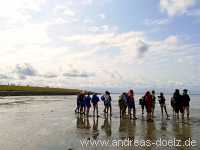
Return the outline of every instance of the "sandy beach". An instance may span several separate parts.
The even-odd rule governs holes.
[[[158,103],[156,106],[156,116],[153,122],[148,122],[141,115],[141,111],[137,102],[137,115],[138,119],[136,121],[128,119],[120,119],[117,101],[118,95],[113,95],[113,116],[111,117],[105,118],[102,112],[103,110],[103,106],[102,101],[99,108],[100,116],[98,119],[91,116],[88,118],[75,114],[74,109],[76,105],[76,96],[43,96],[1,97],[0,102],[0,141],[1,149],[6,150],[66,150],[71,149],[75,150],[82,149],[116,149],[116,147],[108,146],[110,147],[102,146],[91,146],[86,147],[82,146],[80,140],[90,141],[95,140],[122,140],[127,138],[136,140],[149,140],[153,142],[161,138],[167,140],[175,138],[179,139],[183,142],[189,138],[197,141],[196,146],[192,147],[158,147],[154,146],[144,147],[117,147],[120,149],[178,149],[183,150],[192,149],[196,150],[200,149],[199,139],[200,135],[199,125],[200,127],[200,119],[199,115],[200,109],[198,109],[199,104],[198,100],[199,96],[191,96],[192,100],[191,107],[191,119],[183,122],[172,117],[172,112],[168,105],[168,110],[170,114],[170,120],[166,120],[166,118],[161,119],[160,114],[160,109]]]

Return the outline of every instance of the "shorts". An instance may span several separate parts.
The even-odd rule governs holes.
[[[166,106],[163,102],[162,104],[161,102],[160,107],[166,107]]]
[[[85,103],[81,103],[81,107],[85,107],[86,106]]]
[[[98,105],[98,103],[93,103],[93,107],[97,107]]]
[[[111,107],[111,103],[107,103],[106,105],[105,103],[105,107]]]
[[[85,106],[88,108],[92,107],[91,106],[91,104],[86,104]]]
[[[147,113],[151,113],[152,112],[152,108],[153,107],[150,106],[146,107],[146,109]]]
[[[135,109],[135,105],[128,105],[128,108],[131,109]]]
[[[185,112],[184,111],[184,110],[183,106],[175,106],[175,112],[178,113],[180,112],[181,113]]]

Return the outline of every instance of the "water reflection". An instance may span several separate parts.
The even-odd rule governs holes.
[[[129,138],[130,140],[134,140],[135,138],[136,125],[136,121],[134,120],[132,120],[128,118],[120,118],[119,131],[119,137],[120,139],[124,139]]]
[[[189,141],[187,140],[192,139],[192,134],[190,121],[188,120],[184,122],[180,122],[176,120],[174,120],[173,123],[173,131],[174,135],[177,140],[181,140],[181,144],[184,145],[186,141]],[[186,150],[191,148],[189,147],[181,147],[177,148],[178,150],[180,149],[184,149]]]
[[[168,121],[162,118],[161,121],[161,131],[167,131],[167,126],[168,126],[167,122]]]
[[[147,122],[146,129],[145,139],[147,140],[151,140],[153,143],[156,139],[156,130],[155,121],[151,122]]]
[[[93,117],[93,129],[92,127],[93,130],[92,131],[93,139],[97,139],[98,135],[99,135],[98,124],[98,117]]]
[[[87,116],[87,118],[82,115],[77,115],[77,123],[76,124],[77,128],[82,129],[90,129],[91,128],[89,119]]]
[[[127,128],[127,120],[129,119],[121,118],[120,117],[119,131],[120,140],[121,139],[125,139],[126,138]]]
[[[101,128],[105,133],[107,137],[110,137],[112,135],[111,124],[111,117],[108,117],[106,114],[105,117],[102,127],[101,125]]]
[[[135,130],[136,124],[135,120],[128,119],[127,126],[127,138],[131,139],[132,140],[136,139],[135,138]]]

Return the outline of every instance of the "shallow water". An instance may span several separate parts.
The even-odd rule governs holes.
[[[191,96],[191,119],[183,122],[172,117],[171,109],[168,104],[168,112],[171,114],[170,121],[160,117],[160,109],[157,102],[156,107],[154,122],[149,122],[145,121],[146,117],[142,117],[140,107],[137,100],[136,100],[137,114],[138,119],[136,121],[128,119],[120,119],[117,101],[119,95],[113,95],[113,117],[105,117],[102,112],[103,110],[103,106],[102,102],[99,106],[100,117],[98,118],[90,116],[89,118],[76,114],[74,114],[74,109],[76,105],[76,96],[47,96],[13,97],[4,97],[0,98],[0,141],[1,149],[6,150],[47,150],[88,149],[116,149],[116,147],[110,146],[109,147],[103,146],[94,146],[82,147],[80,140],[92,141],[95,140],[123,140],[127,139],[134,140],[150,140],[152,143],[161,138],[167,140],[175,138],[179,139],[183,142],[190,138],[197,141],[196,147],[156,147],[155,145],[147,147],[135,147],[127,146],[125,147],[119,146],[118,149],[182,149],[186,150],[189,149],[200,149],[199,139],[200,135],[199,127],[200,125],[200,119],[199,115],[200,111],[199,105],[199,101],[200,96],[196,95]],[[169,104],[170,95],[166,95],[167,103]],[[141,96],[142,95],[136,95],[136,99]]]

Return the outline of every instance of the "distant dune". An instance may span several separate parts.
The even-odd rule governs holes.
[[[77,89],[71,89],[59,88],[43,87],[24,86],[7,85],[0,85],[0,96],[24,96],[41,95],[74,95],[78,94],[81,90]]]

